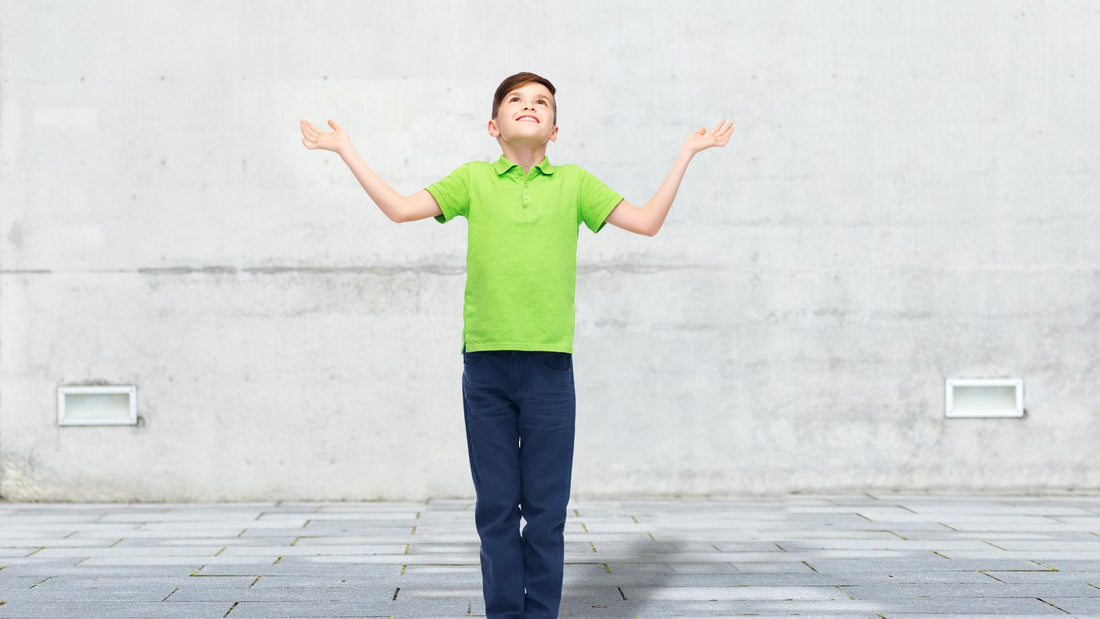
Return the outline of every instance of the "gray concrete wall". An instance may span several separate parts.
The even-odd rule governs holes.
[[[302,149],[296,120],[337,118],[381,177],[410,194],[470,159],[494,159],[500,152],[484,130],[492,92],[500,78],[519,69],[544,73],[559,86],[560,135],[550,159],[581,164],[638,204],[656,190],[687,132],[729,116],[738,124],[732,143],[695,159],[665,228],[654,240],[611,229],[581,236],[576,351],[579,412],[574,488],[578,496],[760,493],[871,488],[1013,490],[1100,487],[1095,451],[1100,432],[1100,154],[1100,38],[1100,6],[1093,2],[696,2],[679,11],[673,3],[640,1],[521,4],[437,2],[9,2],[0,5],[0,495],[19,500],[395,499],[470,495],[458,383],[465,223],[393,225],[372,205],[336,156]],[[944,379],[956,376],[1023,376],[1028,414],[1023,420],[944,420]],[[140,427],[58,427],[56,388],[95,381],[138,385]]]

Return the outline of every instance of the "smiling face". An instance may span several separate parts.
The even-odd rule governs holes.
[[[489,121],[489,131],[490,135],[510,144],[520,141],[541,144],[555,140],[557,135],[555,102],[553,95],[547,87],[537,82],[528,82],[518,86],[504,95],[493,119]]]

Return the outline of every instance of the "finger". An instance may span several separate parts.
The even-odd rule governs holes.
[[[320,132],[315,128],[307,121],[302,125],[303,134],[312,141],[315,141]]]
[[[721,129],[726,121],[722,120],[716,125],[712,131],[712,133],[717,134]]]
[[[718,142],[723,143],[728,139],[732,124],[725,121],[723,121],[715,130],[713,135]]]
[[[340,128],[336,123],[334,120],[330,119],[329,118],[328,123],[334,130],[340,130]]]
[[[316,148],[316,146],[308,141],[304,138],[301,139],[303,143],[306,148],[312,150]]]
[[[724,133],[727,137],[732,133],[734,129],[734,125],[732,121],[728,122],[728,126],[724,129]]]

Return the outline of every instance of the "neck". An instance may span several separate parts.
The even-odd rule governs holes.
[[[509,160],[523,167],[526,175],[533,166],[541,162],[546,156],[547,145],[545,143],[538,145],[522,144],[516,145],[507,143],[502,140],[498,140],[502,149],[504,156]]]

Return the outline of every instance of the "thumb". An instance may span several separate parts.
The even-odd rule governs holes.
[[[339,130],[339,127],[334,120],[330,119],[329,118],[328,123],[334,130]]]

